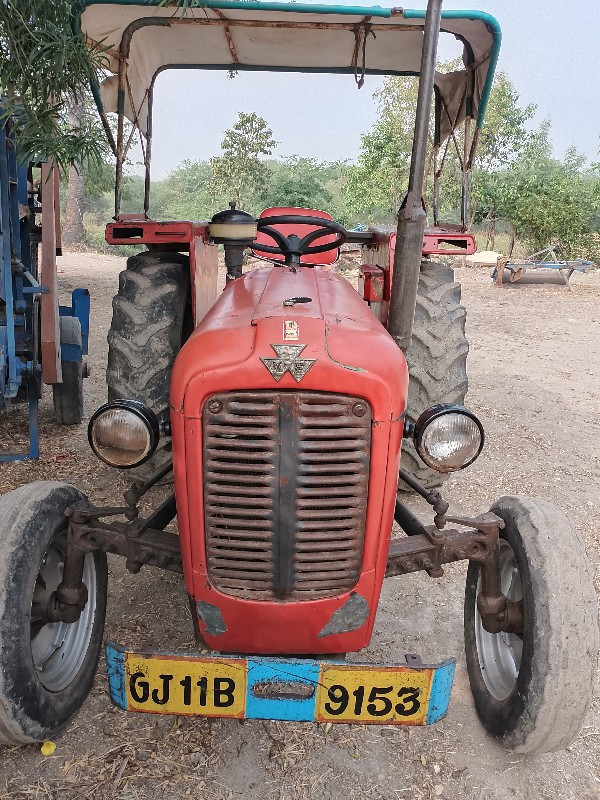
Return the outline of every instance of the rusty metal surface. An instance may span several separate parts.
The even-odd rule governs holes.
[[[203,409],[204,453],[205,530],[208,578],[215,587],[226,594],[261,599],[295,600],[331,596],[354,587],[359,577],[364,536],[369,473],[371,418],[369,406],[360,398],[315,392],[262,391],[217,394],[208,399]]]
[[[357,630],[364,625],[368,618],[370,609],[369,604],[366,598],[354,591],[342,606],[335,611],[328,622],[320,632],[317,637],[320,638],[332,635]]]
[[[436,526],[422,526],[422,532],[391,540],[385,577],[395,576],[425,570],[432,577],[441,577],[444,573],[441,565],[461,560],[469,560],[478,563],[481,571],[481,590],[478,596],[477,603],[484,627],[487,631],[495,633],[502,631],[513,632],[522,635],[524,621],[522,601],[518,603],[507,600],[501,589],[499,562],[499,543],[500,529],[504,527],[504,522],[494,514],[488,513],[475,517],[443,516],[445,521],[473,528],[468,530],[444,529],[436,513]]]
[[[228,631],[220,609],[216,605],[203,601],[195,601],[195,607],[199,618],[203,621],[208,633],[212,635],[220,635]]]
[[[45,384],[62,383],[62,369],[60,355],[60,338],[58,288],[56,259],[57,249],[57,221],[60,212],[57,203],[57,170],[46,163],[42,163],[40,185],[42,197],[42,225],[40,282],[47,291],[41,295],[40,343],[42,370],[42,379]]]
[[[127,569],[132,572],[138,572],[143,565],[151,565],[179,573],[183,573],[179,540],[176,534],[146,527],[143,517],[129,522],[104,522],[99,519],[106,516],[125,515],[127,508],[96,508],[84,500],[66,510],[70,519],[67,555],[66,563],[70,561],[71,555],[78,551],[84,553],[100,550],[109,553],[114,553],[125,557]],[[72,585],[75,581],[63,581]],[[65,577],[68,571],[65,565]]]
[[[218,14],[218,18],[185,16],[177,17],[146,17],[135,20],[124,30],[119,50],[123,59],[128,59],[130,54],[131,42],[136,31],[149,26],[169,27],[194,25],[199,26],[209,26],[223,28],[290,29],[306,30],[345,31],[354,32],[356,26],[355,22],[342,23],[320,22],[298,22],[251,19],[236,19],[227,17],[221,12],[210,10]],[[423,25],[397,24],[370,22],[371,28],[376,32],[423,32]],[[233,64],[238,64],[238,60],[234,58]]]
[[[149,523],[162,517],[165,523],[175,514],[170,511],[171,497],[146,519],[131,514],[132,506],[110,507],[96,507],[86,500],[80,501],[66,509],[65,514],[69,520],[66,555],[61,583],[48,599],[43,613],[47,622],[61,621],[71,623],[78,619],[87,602],[88,594],[83,579],[85,554],[100,551],[125,556],[127,569],[136,574],[146,564],[181,573],[183,572],[179,540],[178,535],[149,527]],[[114,516],[134,517],[127,522],[103,522],[101,518]]]
[[[304,600],[335,595],[352,588],[359,578],[364,535],[368,483],[371,418],[367,404],[358,398],[324,393],[283,391],[224,393],[209,397],[204,410],[206,551],[208,575],[214,586],[228,595],[270,600]],[[62,582],[47,603],[47,620],[72,622],[78,619],[88,597],[82,581],[84,554],[101,550],[125,556],[127,569],[136,573],[146,564],[182,573],[179,536],[160,530],[175,514],[174,496],[166,499],[149,517],[140,517],[137,502],[160,477],[164,467],[144,484],[134,484],[125,494],[125,506],[96,507],[84,499],[65,510],[69,521],[67,549]],[[505,631],[522,636],[524,624],[523,602],[510,602],[501,590],[498,539],[505,522],[492,512],[474,517],[453,516],[441,511],[447,504],[440,494],[430,496],[422,486],[422,492],[435,508],[435,525],[425,526],[409,515],[406,536],[390,541],[386,577],[424,570],[432,577],[442,577],[444,564],[467,559],[480,565],[481,585],[476,604],[485,630],[494,633]],[[354,593],[329,621],[336,631],[354,629],[369,611],[365,599]],[[217,607],[205,603],[196,610],[220,631],[222,623]],[[129,521],[106,523],[102,518],[123,516]],[[446,529],[446,523],[454,523],[467,530]],[[399,524],[408,521],[400,513]]]

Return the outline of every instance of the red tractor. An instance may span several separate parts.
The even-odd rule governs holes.
[[[481,12],[442,11],[442,0],[429,0],[428,11],[208,0],[199,8],[150,0],[84,0],[76,6],[76,31],[106,46],[110,74],[94,93],[117,159],[115,221],[107,227],[108,242],[146,245],[121,275],[109,337],[108,402],[92,414],[89,442],[97,457],[115,467],[134,469],[137,478],[118,507],[97,507],[72,485],[48,482],[26,485],[0,498],[0,742],[35,742],[54,735],[80,707],[91,685],[101,651],[107,586],[106,552],[122,555],[132,573],[147,564],[183,573],[198,645],[195,653],[130,652],[111,642],[106,648],[112,702],[130,711],[246,718],[423,725],[438,721],[447,711],[455,662],[424,666],[418,657],[390,653],[387,663],[375,666],[344,657],[369,646],[383,578],[422,570],[437,579],[448,562],[469,560],[465,602],[465,645],[468,671],[479,717],[489,731],[518,752],[562,749],[574,739],[589,705],[598,644],[595,596],[584,548],[564,515],[544,500],[504,496],[484,515],[454,516],[437,488],[442,476],[472,464],[484,445],[483,424],[461,404],[466,391],[464,313],[451,270],[428,259],[450,243],[466,251],[473,243],[462,227],[439,226],[428,230],[422,197],[429,116],[435,87],[435,152],[464,125],[463,223],[470,170],[499,51],[500,33],[496,20]],[[293,208],[267,209],[257,220],[232,206],[206,222],[156,222],[149,219],[152,89],[159,69],[193,66],[207,69],[348,72],[360,83],[365,73],[418,75],[420,80],[409,186],[394,230],[347,231],[323,211]],[[127,148],[125,117],[140,131],[147,171],[144,214],[119,215],[121,175]],[[341,276],[317,267],[336,259],[341,244],[350,241],[362,246],[362,297]],[[440,30],[464,45],[464,69],[443,76],[434,72]],[[175,492],[145,517],[139,511],[140,498],[173,472]],[[433,509],[433,525],[421,522],[398,496],[399,483],[420,495]],[[247,247],[271,264],[243,275],[242,260]],[[217,300],[218,245],[224,246],[228,285]],[[118,113],[116,140],[104,115]],[[408,462],[399,463],[406,443],[412,447]],[[165,529],[177,517],[178,535]],[[403,535],[391,538],[394,519]]]

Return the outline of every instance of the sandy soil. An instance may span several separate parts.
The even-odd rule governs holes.
[[[364,800],[439,798],[469,800],[555,799],[596,800],[600,797],[600,704],[597,700],[578,739],[568,751],[531,758],[507,753],[485,734],[476,717],[466,677],[461,627],[464,565],[452,565],[440,581],[419,574],[386,582],[371,647],[360,658],[393,662],[407,652],[420,652],[424,660],[459,659],[449,716],[431,729],[395,729],[390,727],[324,726],[201,720],[126,714],[110,706],[102,664],[92,693],[77,717],[58,739],[54,756],[44,758],[37,746],[3,749],[0,759],[0,798],[114,798],[120,800],[194,798],[229,800],[234,798]],[[598,486],[600,471],[600,273],[573,277],[573,292],[557,285],[493,287],[485,270],[458,269],[468,313],[468,335],[471,342],[469,404],[482,418],[488,436],[484,454],[473,467],[448,482],[447,495],[456,511],[478,513],[504,493],[541,495],[561,505],[581,531],[596,568],[600,562],[600,544],[595,521],[600,513]],[[112,557],[106,636],[127,646],[191,647],[193,636],[183,585],[178,576],[146,568],[138,576],[129,575],[120,561]],[[88,450],[84,424],[75,429],[59,428],[51,419],[51,393],[46,389],[41,409],[41,457],[39,461],[0,465],[0,494],[31,480],[54,478],[75,483],[99,503],[117,500],[126,483],[121,476],[98,463]],[[124,259],[94,254],[71,254],[60,259],[62,287],[88,286],[92,296],[91,376],[86,383],[87,413],[91,413],[105,398],[104,374],[110,303]],[[0,416],[0,443],[15,442],[21,410]]]

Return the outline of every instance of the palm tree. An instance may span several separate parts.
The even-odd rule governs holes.
[[[4,114],[15,114],[19,121],[18,139],[21,160],[42,159],[52,160],[64,173],[71,165],[100,160],[106,149],[106,140],[97,119],[87,114],[82,121],[79,115],[68,114],[70,109],[81,107],[89,90],[90,82],[102,71],[103,51],[101,47],[89,48],[82,36],[74,36],[71,24],[71,0],[0,0],[0,93]]]

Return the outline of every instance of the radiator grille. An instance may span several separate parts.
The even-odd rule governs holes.
[[[367,402],[355,397],[313,392],[239,392],[212,395],[203,408],[205,533],[208,577],[214,587],[227,594],[260,599],[307,599],[334,595],[354,587],[360,574],[368,488],[371,429],[371,413]]]

